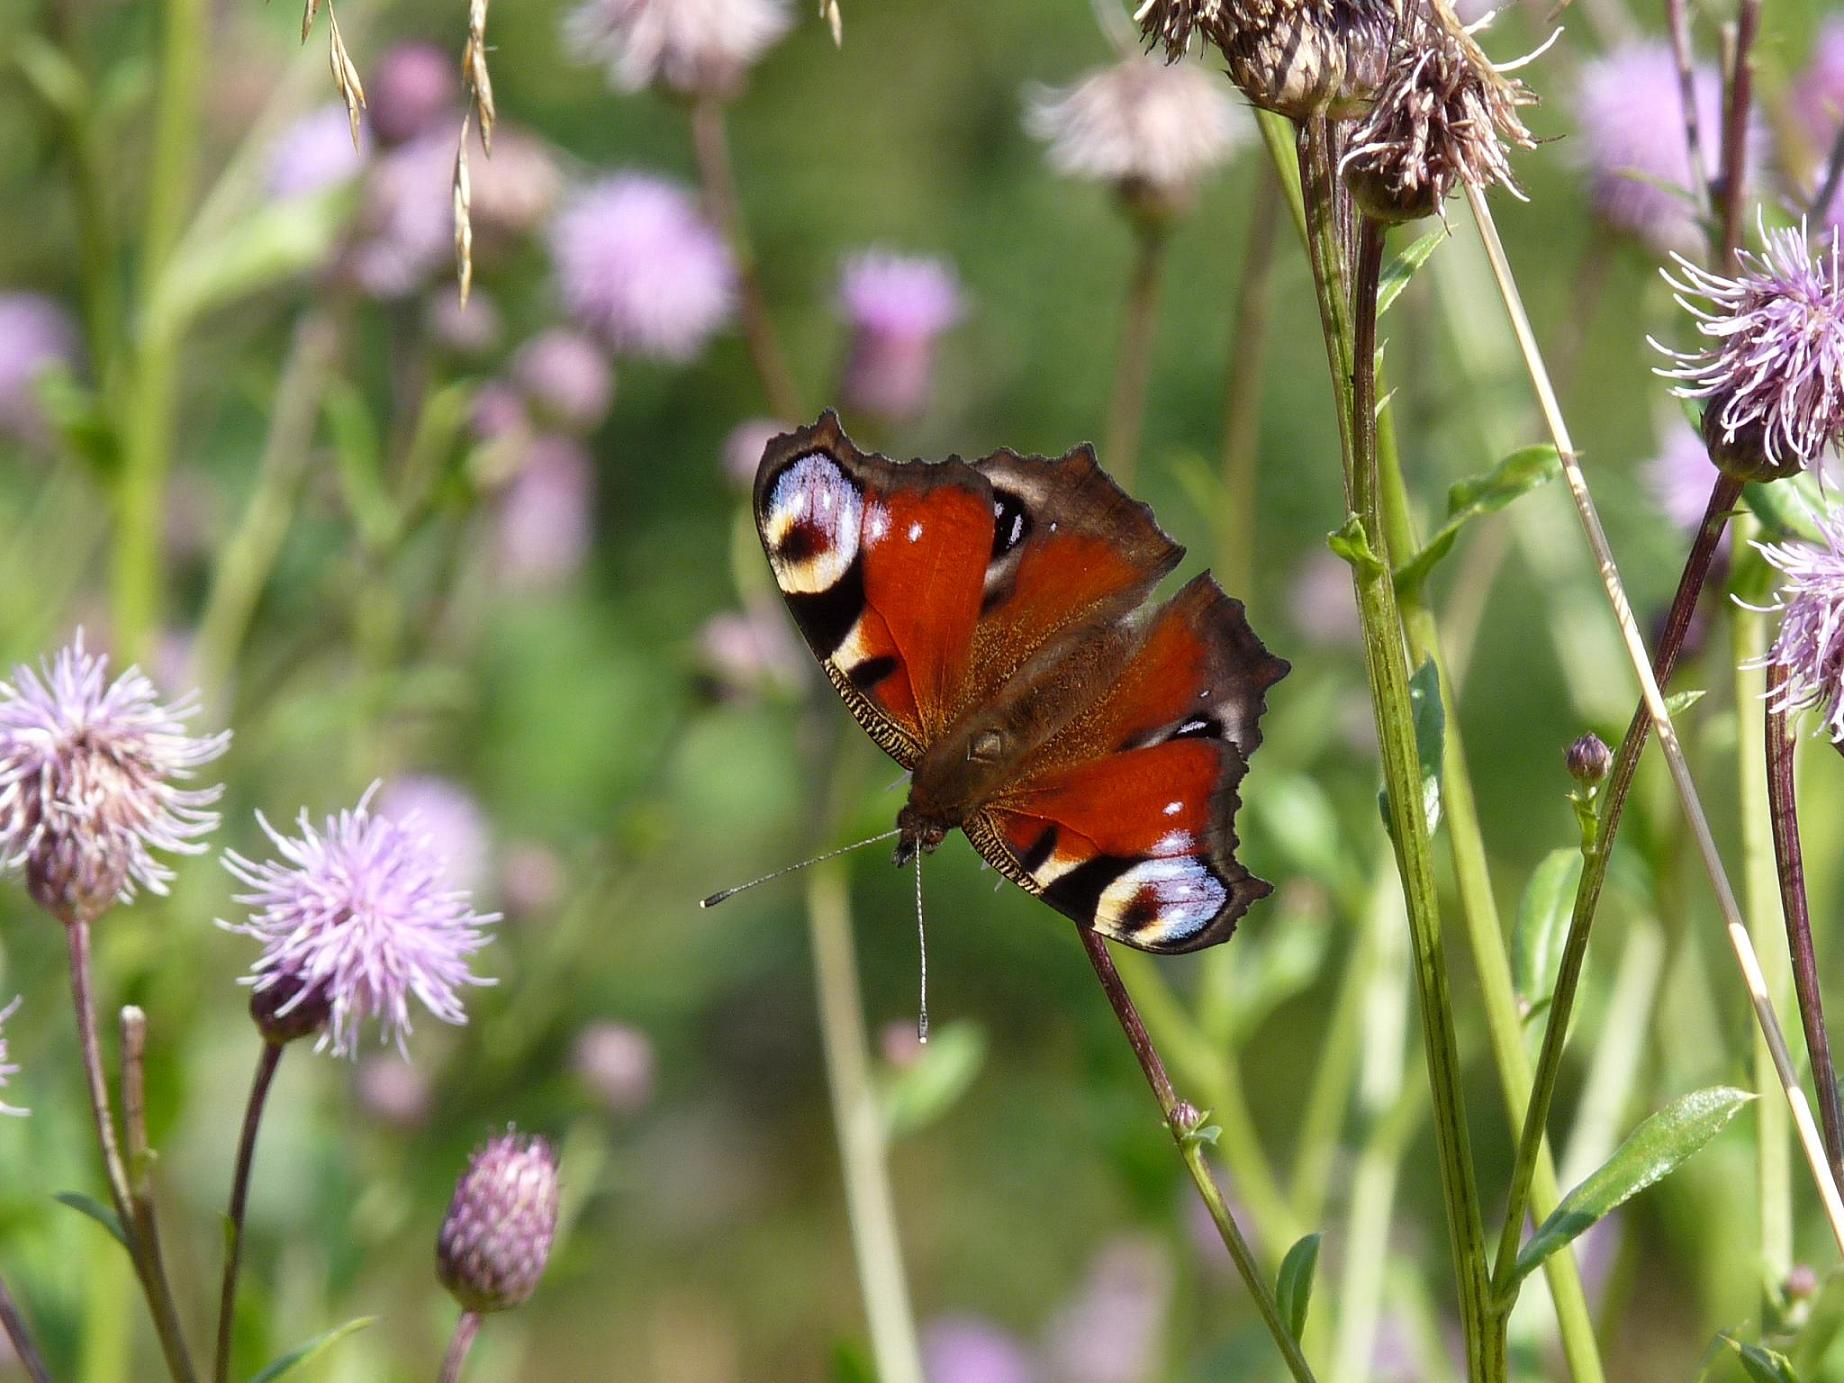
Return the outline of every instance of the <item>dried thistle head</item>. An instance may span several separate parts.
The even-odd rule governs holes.
[[[1384,75],[1389,39],[1397,20],[1391,0],[1146,0],[1134,15],[1148,44],[1164,48],[1169,60],[1183,56],[1198,35],[1225,56],[1231,78],[1254,105],[1298,120],[1322,116],[1342,118],[1360,113]]]
[[[1520,195],[1507,158],[1507,146],[1534,147],[1534,140],[1518,116],[1518,108],[1537,99],[1528,89],[1492,63],[1465,32],[1417,9],[1404,19],[1392,48],[1388,72],[1367,115],[1359,122],[1340,168],[1360,207],[1373,218],[1390,224],[1431,215],[1460,184],[1481,188],[1497,183]]]

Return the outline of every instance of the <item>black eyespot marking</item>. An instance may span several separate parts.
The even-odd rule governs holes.
[[[865,660],[848,670],[847,677],[851,684],[861,691],[869,691],[898,668],[897,658],[889,656],[876,656]]]
[[[1023,499],[1015,493],[994,488],[995,529],[990,560],[996,561],[1017,548],[1030,531],[1030,522],[1025,510]]]
[[[829,550],[833,540],[832,535],[819,525],[808,522],[797,522],[789,527],[779,542],[775,544],[775,554],[790,564],[802,563]]]
[[[785,598],[793,618],[816,656],[823,660],[829,658],[845,640],[864,609],[865,599],[862,556],[854,558],[841,577],[825,590],[813,593],[785,591]]]
[[[1058,828],[1053,824],[1047,826],[1040,836],[1019,858],[1019,862],[1026,873],[1033,875],[1049,860],[1055,850],[1058,839]]]

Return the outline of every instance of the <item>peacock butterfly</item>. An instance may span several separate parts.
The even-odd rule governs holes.
[[[897,864],[933,850],[957,826],[997,871],[1085,927],[1145,951],[1183,953],[1226,940],[1248,905],[1271,890],[1235,859],[1237,790],[1259,738],[1265,691],[1290,670],[1251,631],[1241,607],[1204,572],[1154,610],[1146,599],[1184,555],[1144,506],[1125,495],[1084,445],[1056,458],[1001,451],[975,461],[901,462],[857,450],[830,409],[816,423],[770,441],[755,477],[753,509],[762,544],[795,623],[860,726],[910,774],[909,798],[897,817]]]

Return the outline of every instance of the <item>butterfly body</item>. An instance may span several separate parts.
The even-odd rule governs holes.
[[[1234,859],[1236,790],[1258,739],[1264,690],[1288,670],[1249,630],[1239,605],[1201,575],[1165,604],[1148,609],[1148,596],[1183,556],[1144,507],[1123,494],[1084,447],[1056,459],[1003,452],[976,461],[898,462],[857,450],[829,411],[816,424],[772,441],[757,474],[754,509],[765,552],[798,628],[857,721],[911,774],[909,797],[898,816],[898,863],[935,848],[956,828],[1004,875],[1082,924],[1148,951],[1183,951],[1225,940],[1248,903],[1269,891]]]

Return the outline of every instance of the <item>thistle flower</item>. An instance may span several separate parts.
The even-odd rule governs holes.
[[[1677,528],[1691,534],[1698,529],[1706,511],[1715,477],[1708,450],[1700,436],[1679,418],[1665,423],[1666,438],[1660,449],[1644,466],[1644,479],[1657,505]]]
[[[384,1125],[402,1131],[412,1131],[426,1125],[434,1106],[430,1081],[418,1067],[393,1051],[364,1057],[357,1064],[352,1077],[353,1095],[360,1109]]]
[[[957,276],[946,260],[924,257],[906,257],[872,251],[850,257],[842,268],[839,287],[839,309],[853,332],[842,388],[848,406],[895,420],[911,418],[925,406],[931,386],[936,336],[960,318],[963,307]]]
[[[4,1033],[4,1025],[18,1008],[21,1000],[16,996],[12,1001],[0,1009],[0,1089],[4,1089],[12,1075],[17,1074],[20,1068],[8,1061],[7,1043]],[[23,1116],[30,1112],[25,1109],[11,1106],[0,1100],[0,1115]]]
[[[547,1263],[555,1231],[558,1209],[557,1161],[549,1141],[508,1130],[474,1154],[455,1191],[437,1241],[438,1277],[465,1310],[482,1314],[518,1306],[532,1295]]]
[[[1635,236],[1657,253],[1691,253],[1704,241],[1691,191],[1692,175],[1679,73],[1670,46],[1663,41],[1628,42],[1583,65],[1577,91],[1580,160],[1589,176],[1589,196],[1597,214],[1611,228]],[[1692,77],[1706,181],[1718,178],[1722,127],[1722,80],[1714,65],[1695,67]],[[1743,152],[1752,182],[1766,149],[1766,133],[1758,120],[1751,120]]]
[[[73,642],[37,671],[16,666],[12,683],[0,683],[0,867],[24,869],[29,893],[41,906],[67,924],[92,920],[113,902],[128,900],[138,888],[163,895],[174,873],[152,853],[198,854],[219,817],[209,809],[222,789],[179,786],[226,750],[230,733],[194,738],[184,724],[199,711],[196,694],[163,705],[152,683],[135,667],[107,682],[108,658],[88,654],[80,631]]]
[[[1790,93],[1790,105],[1820,156],[1827,154],[1844,114],[1844,17],[1834,15],[1821,25],[1810,62],[1793,83]]]
[[[642,1108],[652,1095],[655,1072],[654,1048],[644,1033],[628,1025],[614,1022],[597,1022],[586,1027],[577,1035],[571,1065],[579,1081],[612,1113],[627,1114]]]
[[[738,92],[748,68],[790,28],[791,20],[785,0],[587,0],[566,17],[564,33],[567,48],[606,65],[610,81],[619,91],[634,92],[659,82],[683,94],[731,98]]]
[[[1535,143],[1516,110],[1536,99],[1521,82],[1505,77],[1477,47],[1415,9],[1404,22],[1392,50],[1387,75],[1370,110],[1357,127],[1340,168],[1364,212],[1385,223],[1412,220],[1432,213],[1461,183],[1482,189],[1496,183],[1521,196],[1505,154],[1507,143],[1530,149]]]
[[[457,60],[440,48],[425,42],[402,43],[386,52],[366,86],[366,110],[370,127],[385,146],[399,145],[438,128],[452,138],[461,90]]]
[[[1612,765],[1612,754],[1607,744],[1591,731],[1580,736],[1567,747],[1564,756],[1565,768],[1570,777],[1583,787],[1594,787],[1605,779]]]
[[[318,1046],[346,1056],[355,1052],[362,1023],[376,1018],[384,1040],[395,1040],[400,1052],[411,1029],[410,996],[443,1022],[465,1024],[459,988],[491,983],[470,973],[469,958],[488,942],[484,928],[498,917],[473,911],[467,893],[448,886],[443,858],[429,835],[373,812],[374,785],[354,808],[327,819],[318,831],[303,809],[298,819],[299,837],[284,836],[259,814],[257,818],[281,859],[258,863],[226,851],[225,866],[249,890],[234,897],[251,910],[245,923],[219,925],[259,940],[263,949],[247,981],[258,991],[289,984],[310,996],[323,984],[331,1009]]]
[[[603,420],[612,401],[615,382],[613,370],[599,347],[587,337],[570,329],[554,328],[535,337],[520,349],[511,370],[539,418],[572,433],[587,432]]]
[[[0,293],[0,436],[40,444],[46,437],[45,421],[38,391],[40,378],[51,370],[73,367],[77,353],[77,331],[69,315],[57,301],[35,293]]]
[[[1840,268],[1840,231],[1833,229],[1814,260],[1803,227],[1762,230],[1765,248],[1761,253],[1741,252],[1734,277],[1714,273],[1674,254],[1682,278],[1665,277],[1710,344],[1698,352],[1677,352],[1651,342],[1676,363],[1658,373],[1683,382],[1673,390],[1679,397],[1706,400],[1703,430],[1713,460],[1724,469],[1751,479],[1769,478],[1817,464],[1824,450],[1844,432],[1844,274]]]
[[[743,612],[721,612],[708,620],[698,634],[698,662],[719,695],[736,698],[797,691],[802,685],[807,663],[789,631],[785,619],[776,611],[758,608]]]
[[[919,1344],[926,1383],[1032,1383],[1038,1376],[1029,1351],[1015,1336],[983,1318],[957,1315],[938,1318],[924,1326]]]
[[[736,305],[736,269],[729,250],[686,191],[672,182],[638,173],[621,173],[584,189],[558,217],[551,234],[551,248],[561,296],[576,324],[600,337],[612,350],[679,363],[695,358],[712,334],[727,323]]]
[[[1048,1334],[1046,1375],[1063,1383],[1136,1383],[1148,1375],[1157,1352],[1159,1335],[1171,1293],[1171,1272],[1163,1255],[1150,1240],[1126,1237],[1104,1248],[1097,1256],[1081,1289],[1058,1313]]]
[[[503,320],[491,297],[478,287],[474,288],[465,304],[461,303],[457,289],[451,284],[437,289],[426,304],[426,322],[431,336],[441,348],[463,358],[474,359],[487,355],[499,345],[503,330]]]
[[[1038,88],[1029,94],[1025,118],[1026,131],[1047,143],[1050,166],[1066,176],[1114,184],[1131,203],[1149,202],[1156,210],[1183,205],[1201,176],[1226,162],[1251,133],[1218,77],[1191,63],[1170,64],[1136,55],[1090,73],[1068,88]]]
[[[1783,578],[1773,601],[1766,609],[1781,614],[1778,632],[1766,655],[1748,666],[1778,666],[1785,678],[1772,703],[1774,710],[1786,713],[1809,707],[1820,710],[1823,730],[1833,742],[1844,742],[1844,510],[1833,508],[1814,516],[1823,542],[1756,543],[1756,547]]]
[[[266,182],[270,196],[278,200],[307,197],[351,181],[364,169],[369,151],[369,138],[362,130],[359,145],[355,147],[347,113],[343,103],[330,103],[306,114],[282,130],[269,149],[266,161]]]
[[[1149,45],[1162,47],[1171,61],[1183,56],[1197,35],[1218,48],[1227,59],[1230,78],[1256,106],[1299,120],[1324,115],[1340,119],[1361,113],[1383,79],[1391,35],[1397,26],[1397,15],[1388,0],[1144,0],[1134,15]]]
[[[495,544],[500,579],[511,588],[527,590],[554,588],[580,570],[594,538],[595,466],[589,455],[575,439],[538,435],[526,445],[524,459],[500,496],[496,521]]]
[[[443,865],[442,876],[448,888],[469,892],[478,890],[488,881],[492,842],[486,819],[474,797],[460,783],[432,774],[410,774],[388,780],[376,795],[376,814],[426,838]]]
[[[791,426],[769,418],[752,418],[735,426],[725,439],[722,455],[722,469],[728,478],[746,492],[750,489],[768,444],[775,438],[792,430]]]

